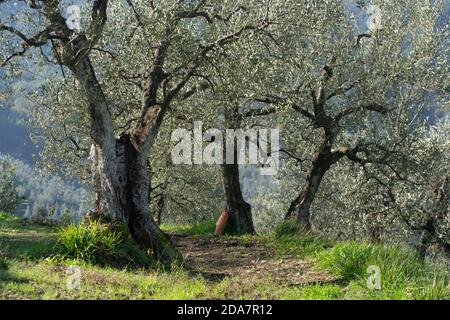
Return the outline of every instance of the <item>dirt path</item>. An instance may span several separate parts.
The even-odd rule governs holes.
[[[186,234],[171,234],[172,238],[175,244],[183,254],[185,261],[185,265],[193,271],[201,274],[206,278],[213,281],[222,279],[228,276],[239,276],[248,277],[250,276],[265,279],[270,278],[278,282],[289,285],[303,285],[315,283],[321,283],[334,282],[337,280],[325,272],[314,269],[312,262],[309,260],[303,260],[290,256],[284,256],[276,255],[274,250],[265,245],[261,240],[249,240],[243,241],[238,239],[223,237],[206,237],[194,236]]]

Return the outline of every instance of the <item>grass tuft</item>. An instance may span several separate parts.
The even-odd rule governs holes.
[[[292,254],[299,257],[305,257],[314,255],[331,246],[329,242],[314,235],[310,232],[304,230],[298,223],[287,221],[278,226],[275,230],[274,235],[274,240],[278,253],[283,254]]]
[[[321,252],[317,255],[317,264],[349,282],[349,290],[356,296],[373,299],[449,299],[447,272],[444,268],[424,262],[414,250],[400,245],[378,245],[355,242],[337,243],[332,249]],[[368,283],[369,277],[374,275],[374,268],[380,271],[380,280],[381,288],[369,288]]]
[[[0,221],[3,222],[7,222],[16,221],[20,220],[20,218],[10,214],[6,213],[2,211],[0,211]]]
[[[61,227],[57,230],[57,239],[55,247],[56,256],[66,259],[81,260],[87,262],[94,263],[108,256],[113,256],[119,252],[119,246],[123,241],[123,235],[116,231],[111,230],[108,226],[98,221],[92,220],[77,225],[73,224]]]
[[[296,287],[290,288],[286,291],[282,297],[282,299],[286,299],[311,300],[331,300],[340,299],[344,296],[344,292],[343,288],[338,285],[334,284],[313,284],[308,286],[300,287]]]
[[[322,268],[327,269],[337,276],[343,277],[347,280],[351,280],[364,277],[366,274],[367,267],[369,266],[369,261],[373,253],[373,246],[355,242],[349,243],[338,243],[331,249],[318,254],[318,258],[319,264]]]
[[[303,235],[307,233],[302,226],[294,221],[285,221],[281,223],[275,228],[275,236],[278,238],[289,236]]]

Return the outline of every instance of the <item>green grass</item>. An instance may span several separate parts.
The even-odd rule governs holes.
[[[5,213],[0,213],[0,253],[4,256],[18,258],[37,258],[51,254],[55,243],[55,229],[53,226],[36,224]]]
[[[365,299],[449,299],[447,271],[442,267],[425,263],[414,250],[398,245],[377,245],[354,242],[337,243],[332,249],[321,252],[317,255],[317,262],[320,267],[328,270],[347,281],[350,294]],[[379,269],[381,288],[368,289],[368,278],[378,272]]]
[[[330,242],[312,235],[311,233],[303,230],[298,224],[291,222],[284,222],[276,228],[272,236],[272,241],[275,245],[277,253],[280,255],[290,254],[302,258],[312,256],[319,252],[320,252],[331,246]]]
[[[318,257],[319,265],[324,268],[332,271],[335,275],[340,276],[348,280],[351,280],[365,277],[366,270],[369,265],[369,261],[372,256],[374,247],[369,245],[355,242],[356,243],[343,243],[337,244],[330,250],[318,253]]]
[[[139,249],[128,233],[124,231],[116,230],[112,230],[107,226],[98,221],[84,221],[83,223],[77,224],[72,224],[61,227],[56,230],[56,241],[53,250],[54,254],[50,257],[52,261],[61,261],[80,262],[83,264],[94,264],[106,266],[114,266],[120,268],[136,269],[137,268],[149,268],[154,267],[157,263],[154,258],[150,256],[144,251]]]
[[[116,231],[112,231],[105,225],[97,221],[87,221],[78,225],[72,224],[58,228],[56,236],[57,238],[55,249],[57,255],[63,259],[82,260],[88,262],[98,262],[98,260],[106,256],[113,256],[117,254],[120,245],[124,240],[124,236],[120,233]]]
[[[70,289],[67,284],[70,274],[67,267],[43,262],[32,262],[12,260],[8,270],[0,270],[0,299],[189,299],[200,298],[207,290],[204,280],[200,278],[191,278],[187,273],[174,271],[170,273],[142,270],[136,270],[129,272],[112,268],[84,265],[80,265],[80,289]]]
[[[308,286],[296,288],[292,288],[284,293],[281,298],[289,300],[295,300],[299,299],[304,300],[333,300],[340,299],[344,298],[345,294],[343,287],[336,284],[327,284],[321,285],[317,284]]]
[[[269,234],[235,237],[244,242],[258,241],[267,243],[267,250],[274,250],[273,258],[278,260],[278,255],[286,254],[299,259],[315,259],[318,268],[329,270],[343,280],[333,283],[298,286],[283,284],[269,277],[257,277],[251,273],[232,276],[213,281],[179,267],[168,270],[162,268],[126,238],[114,246],[114,257],[109,257],[100,264],[97,260],[82,260],[77,254],[54,260],[56,240],[62,233],[78,246],[78,240],[70,239],[74,234],[84,240],[86,230],[79,228],[62,231],[52,226],[36,225],[0,212],[0,299],[273,299],[450,299],[446,284],[446,273],[435,266],[424,264],[414,253],[402,247],[364,244],[351,242],[333,244],[288,226],[282,226],[275,233]],[[212,223],[197,226],[187,225],[181,227],[165,226],[165,230],[180,232],[191,232],[199,237],[210,234]],[[379,265],[381,272],[381,290],[368,289],[367,284],[367,269],[368,265]],[[68,266],[78,266],[81,272],[80,289],[70,289],[66,284],[71,275]]]
[[[81,280],[79,289],[68,289],[66,284],[69,274],[65,273],[68,267],[42,262],[35,263],[12,260],[8,271],[0,270],[0,299],[163,299],[167,300],[174,299],[178,300],[189,299],[320,299],[338,298],[342,289],[333,285],[320,286],[316,285],[300,288],[295,288],[276,285],[270,280],[257,280],[250,277],[240,277],[226,278],[217,282],[209,282],[199,276],[194,276],[182,270],[176,270],[169,273],[153,270],[135,270],[131,272],[109,268],[93,266],[80,266]]]
[[[187,234],[203,236],[213,235],[215,228],[215,221],[211,220],[212,221],[207,221],[196,224],[162,224],[161,229],[166,232],[187,233]]]

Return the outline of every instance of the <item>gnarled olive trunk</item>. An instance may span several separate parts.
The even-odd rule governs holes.
[[[233,233],[237,233],[242,234],[255,232],[252,216],[251,205],[244,200],[241,189],[239,171],[237,141],[235,140],[232,144],[228,145],[226,135],[223,136],[223,147],[224,163],[222,166],[223,182],[226,204],[226,208],[230,216],[227,223],[226,231]],[[240,123],[238,113],[238,108],[237,105],[233,111],[225,111],[225,126],[231,128],[240,128]],[[227,148],[231,147],[233,148],[233,163],[227,163]]]
[[[162,262],[171,262],[178,259],[180,255],[167,236],[160,229],[151,216],[149,202],[150,179],[147,169],[147,164],[150,150],[162,121],[165,110],[158,105],[155,100],[156,93],[152,90],[155,79],[154,74],[158,74],[159,69],[155,71],[153,67],[150,71],[148,89],[144,92],[142,116],[134,130],[129,134],[123,134],[118,138],[114,137],[114,127],[110,111],[103,91],[98,81],[93,66],[87,54],[81,60],[70,60],[66,63],[77,79],[84,94],[87,99],[90,118],[90,135],[92,140],[91,153],[91,167],[94,190],[96,194],[96,214],[106,216],[108,220],[124,222],[128,224],[130,233],[138,245],[143,249],[154,255]],[[66,48],[64,54],[74,57],[75,53]],[[160,69],[159,59],[156,64]]]
[[[242,234],[247,233],[255,233],[253,222],[251,209],[251,205],[244,200],[241,190],[239,178],[239,165],[235,163],[236,164],[223,164],[223,179],[226,203],[226,207],[230,215],[230,217],[228,221],[227,230],[233,233],[238,233]]]
[[[439,226],[445,225],[445,221],[448,216],[449,209],[450,189],[450,176],[444,176],[440,185],[435,190],[436,197],[433,210],[426,213],[424,224],[418,229],[422,232],[419,248],[419,253],[425,258],[428,251],[436,255],[444,257],[446,261],[450,261],[450,245],[448,237],[446,238],[440,236],[439,231]]]
[[[308,172],[300,194],[292,202],[284,219],[294,219],[307,230],[311,230],[310,209],[318,191],[321,183],[326,173],[331,167],[335,163],[344,155],[340,153],[333,152],[331,148],[334,135],[331,131],[325,131],[325,137],[320,146],[312,161],[311,166]]]
[[[116,142],[115,150],[116,160],[107,162],[103,158],[98,156],[101,150],[93,144],[93,172],[94,183],[96,187],[96,200],[97,210],[103,211],[97,212],[105,216],[110,220],[119,221],[127,223],[131,236],[141,248],[156,256],[161,262],[171,262],[181,257],[167,235],[161,230],[151,216],[148,196],[150,188],[150,178],[147,168],[148,154],[139,152],[130,141],[129,135],[122,135]],[[114,172],[112,177],[108,172]]]
[[[124,134],[118,138],[114,138],[114,128],[104,94],[99,85],[89,58],[86,57],[70,67],[79,81],[89,103],[88,107],[91,121],[90,135],[92,139],[91,154],[93,184],[96,195],[96,214],[106,216],[108,220],[126,222],[133,238],[141,248],[150,252],[163,262],[170,262],[179,258],[179,254],[167,236],[160,229],[151,217],[148,197],[150,185],[150,179],[147,168],[150,147],[158,130],[163,117],[157,118],[160,111],[158,106],[146,108],[145,118],[146,122],[130,135]],[[133,141],[131,137],[138,139],[145,135],[151,137],[144,143]]]
[[[161,260],[170,262],[179,258],[179,253],[172,244],[168,236],[162,232],[151,216],[148,196],[150,185],[150,177],[147,169],[148,155],[140,152],[128,140],[126,153],[128,170],[127,169],[128,176],[126,194],[126,201],[129,217],[128,223],[131,235],[138,244],[144,248],[151,248],[153,254]]]
[[[162,195],[157,199],[156,206],[156,221],[158,225],[161,225],[162,221],[162,217],[163,211],[165,207],[165,197],[166,196]]]

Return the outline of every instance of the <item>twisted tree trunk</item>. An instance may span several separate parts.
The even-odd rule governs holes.
[[[425,222],[420,228],[422,232],[420,245],[419,246],[419,253],[425,258],[428,251],[433,251],[433,246],[436,252],[434,254],[440,254],[448,261],[450,261],[450,243],[448,237],[448,228],[447,231],[447,238],[440,237],[438,230],[439,230],[439,226],[445,225],[445,220],[448,216],[450,200],[450,177],[444,177],[440,185],[435,189],[436,197],[433,211],[426,212]]]
[[[239,170],[237,144],[235,140],[232,144],[233,150],[233,163],[227,164],[226,153],[227,144],[226,133],[223,137],[223,147],[224,163],[222,166],[223,181],[226,205],[230,217],[228,220],[226,230],[227,232],[243,234],[255,232],[252,216],[251,205],[246,202],[243,197],[240,184]],[[230,112],[225,111],[225,125],[235,129],[240,127],[240,123],[238,115],[238,108],[236,105],[235,109]]]
[[[290,219],[294,218],[307,230],[311,229],[310,216],[310,208],[314,200],[323,178],[332,165],[337,161],[336,155],[332,152],[331,147],[328,141],[324,141],[319,150],[315,155],[300,194],[292,202],[286,215],[286,219]]]
[[[331,126],[323,129],[324,136],[318,151],[315,154],[300,193],[292,202],[285,216],[285,220],[294,219],[306,230],[311,230],[311,216],[310,209],[313,202],[320,187],[320,185],[325,175],[332,165],[339,161],[344,156],[351,156],[353,150],[347,148],[343,148],[335,151],[332,150],[332,145],[336,135],[336,129]]]
[[[164,110],[152,100],[153,96],[145,94],[143,100],[145,105],[141,120],[130,134],[124,134],[115,139],[113,124],[105,97],[97,79],[89,57],[86,56],[73,64],[68,64],[77,79],[88,101],[88,106],[90,117],[90,133],[92,141],[91,156],[93,184],[96,194],[96,214],[106,216],[108,220],[126,222],[133,238],[140,247],[153,255],[163,262],[171,262],[181,257],[179,253],[170,240],[160,229],[151,216],[149,202],[150,178],[148,174],[147,165],[150,150],[160,126],[164,115]]]
[[[234,233],[244,234],[245,233],[253,233],[255,232],[252,218],[251,205],[244,200],[241,189],[239,179],[239,165],[235,163],[236,164],[223,164],[223,179],[226,202],[226,208],[230,215],[228,222],[227,231]]]
[[[129,226],[130,232],[133,238],[141,247],[151,249],[154,255],[163,261],[170,262],[180,258],[179,254],[167,235],[163,233],[151,216],[149,200],[148,195],[150,187],[150,177],[147,171],[148,156],[147,153],[139,152],[129,140],[125,138],[127,150],[126,154],[127,160],[127,171],[128,177],[126,187],[126,201],[127,211],[129,215]]]
[[[149,201],[150,179],[147,168],[148,158],[148,152],[139,152],[131,142],[129,135],[126,134],[115,140],[115,151],[116,157],[115,161],[107,161],[98,155],[102,150],[94,145],[91,151],[94,155],[92,159],[94,172],[93,177],[96,186],[96,214],[103,217],[108,221],[127,223],[131,236],[140,247],[156,257],[163,262],[171,262],[181,257],[167,235],[162,232],[151,216]],[[107,172],[113,172],[115,176],[110,176]]]

